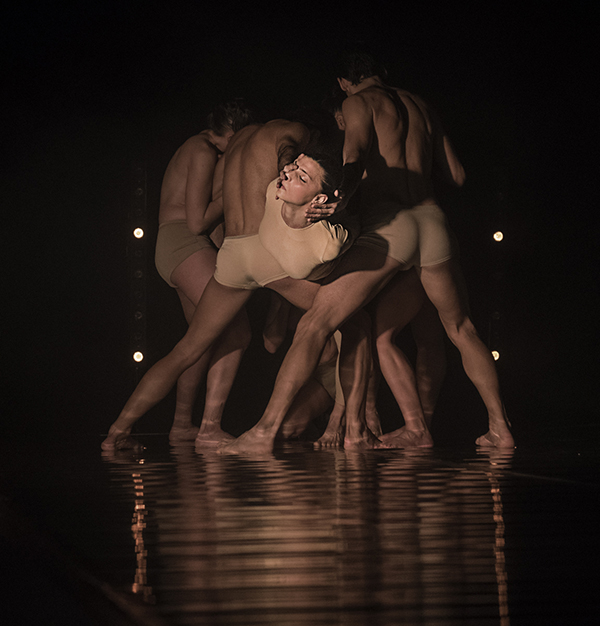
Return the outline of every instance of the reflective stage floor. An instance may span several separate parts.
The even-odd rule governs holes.
[[[47,448],[0,446],[0,561],[3,574],[1,624],[81,624],[351,626],[495,624],[577,625],[599,623],[600,601],[598,597],[600,453],[572,445],[495,452],[450,448],[415,451],[377,451],[363,454],[313,450],[300,444],[289,444],[269,457],[256,459],[195,453],[193,446],[170,448],[165,434],[141,437],[146,449],[143,453],[101,454],[99,438]]]

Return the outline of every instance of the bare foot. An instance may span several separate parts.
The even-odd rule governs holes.
[[[231,435],[224,431],[219,427],[213,428],[203,428],[201,427],[197,434],[195,441],[195,446],[196,450],[211,448],[214,448],[220,445],[234,441],[236,439]]]
[[[388,447],[399,448],[427,448],[433,446],[433,441],[431,435],[428,431],[417,431],[409,430],[404,426],[390,433],[385,434],[380,437],[381,441],[388,445]]]
[[[355,451],[390,448],[390,446],[385,442],[384,442],[377,437],[367,428],[358,436],[350,437],[347,430],[344,439],[344,451]]]
[[[255,427],[247,431],[240,436],[229,443],[225,442],[219,445],[217,449],[219,453],[226,454],[257,454],[272,453],[274,444],[274,437],[271,433],[263,431]]]
[[[372,410],[367,409],[366,414],[366,422],[369,429],[376,437],[381,437],[382,433],[382,430],[378,413],[376,409]]]
[[[102,450],[121,450],[126,449],[139,450],[143,450],[144,446],[136,440],[130,436],[130,429],[124,430],[119,429],[113,424],[110,428],[108,435],[101,445]]]
[[[336,403],[330,415],[328,423],[325,431],[322,435],[314,444],[315,449],[333,448],[342,449],[346,429],[345,410],[344,405]]]
[[[308,414],[297,414],[291,417],[286,416],[286,418],[283,422],[277,434],[277,438],[286,440],[298,438],[303,435],[309,425],[311,416]]]
[[[174,444],[190,441],[194,441],[198,434],[199,428],[195,426],[191,425],[187,426],[176,426],[174,425],[171,429],[169,435],[169,443]]]
[[[490,429],[490,431],[476,440],[476,444],[483,447],[508,448],[514,448],[515,444],[512,435],[508,429],[502,429],[502,431],[498,433]]]
[[[328,426],[327,428],[319,439],[313,443],[314,449],[340,449],[343,447],[344,435],[344,429],[340,427],[336,429]]]

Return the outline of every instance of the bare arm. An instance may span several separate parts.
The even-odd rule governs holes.
[[[307,128],[303,125],[296,122],[292,122],[288,126],[284,136],[279,143],[278,158],[278,171],[282,171],[284,167],[292,162],[304,148],[310,139],[310,134]]]
[[[366,100],[359,95],[348,97],[344,102],[342,108],[346,127],[343,151],[344,177],[341,193],[343,200],[341,204],[345,205],[350,196],[355,192],[361,180],[365,167],[366,159],[371,147],[374,133],[373,116],[372,110]]]
[[[185,201],[186,220],[189,230],[195,234],[200,234],[210,229],[220,216],[219,205],[211,202],[213,193],[213,177],[217,164],[217,155],[207,145],[206,149],[194,151],[189,164],[186,184]]]
[[[439,119],[435,112],[430,110],[430,114],[433,126],[434,135],[433,156],[433,172],[436,177],[442,181],[453,186],[460,187],[464,184],[466,176],[462,165],[456,154],[448,136],[445,132]]]

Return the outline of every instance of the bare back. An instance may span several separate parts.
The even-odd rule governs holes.
[[[309,138],[309,132],[302,124],[283,120],[273,120],[261,126],[254,125],[245,127],[233,136],[224,155],[223,206],[226,236],[233,236],[257,234],[264,213],[267,187],[279,174],[280,169],[303,150]]]
[[[447,161],[453,161],[454,169],[462,171],[462,167],[452,150],[438,119],[423,100],[406,91],[389,87],[379,82],[358,91],[344,102],[343,108],[348,146],[344,146],[344,157],[346,162],[358,157],[360,151],[366,174],[361,184],[361,196],[363,204],[367,207],[391,202],[406,206],[435,202],[432,177],[438,173],[442,177],[448,177],[448,170],[453,168]],[[463,184],[455,180],[448,180],[454,184]]]
[[[176,220],[184,220],[190,218],[190,211],[194,209],[196,204],[201,205],[203,210],[211,199],[213,176],[218,159],[218,154],[215,148],[209,141],[206,130],[187,140],[176,152],[170,161],[164,175],[161,189],[159,219],[160,224]]]

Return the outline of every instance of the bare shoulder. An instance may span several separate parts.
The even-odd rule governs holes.
[[[365,89],[365,90],[349,96],[342,102],[342,111],[347,125],[352,123],[353,120],[372,118],[374,108],[376,108],[378,99],[382,97],[381,95],[376,93],[371,89]]]
[[[270,134],[275,138],[281,140],[287,139],[297,143],[301,143],[308,138],[309,131],[304,125],[299,122],[295,122],[281,119],[275,119],[266,123],[263,128],[265,132]]]
[[[217,155],[215,148],[210,142],[206,133],[203,130],[202,132],[189,138],[183,145],[182,149],[188,153],[212,155]]]

